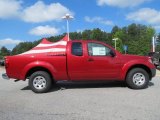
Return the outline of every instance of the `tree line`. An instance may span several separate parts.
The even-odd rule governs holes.
[[[116,48],[122,53],[124,53],[124,44],[128,48],[126,52],[129,54],[143,55],[147,55],[151,50],[152,40],[152,38],[155,34],[155,29],[150,26],[143,25],[141,24],[136,24],[134,23],[127,26],[120,28],[122,27],[114,26],[111,31],[111,32],[102,31],[101,29],[97,28],[90,30],[85,30],[81,32],[71,32],[70,34],[70,38],[73,40],[96,40],[104,42],[112,46],[114,46],[114,42],[113,39],[117,38],[116,43],[117,43]],[[3,46],[0,50],[0,58],[2,58],[7,55],[14,55],[22,53],[31,49],[40,43],[41,40],[37,40],[33,42],[22,42],[15,46],[11,51],[7,49],[7,48]],[[65,36],[66,33],[64,33],[64,34],[56,36],[52,36],[48,38],[47,39],[52,42],[55,42],[61,39]],[[160,45],[157,45],[156,47],[156,51],[160,51]],[[160,39],[160,32],[158,35],[159,41]]]

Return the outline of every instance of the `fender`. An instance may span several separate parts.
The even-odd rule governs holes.
[[[23,69],[21,73],[21,76],[20,76],[22,80],[25,80],[25,77],[28,71],[33,68],[36,67],[43,67],[47,69],[51,72],[52,76],[54,76],[57,71],[56,70],[53,65],[52,65],[49,63],[45,61],[36,61],[32,62],[26,65]]]
[[[125,80],[126,75],[129,69],[135,66],[146,66],[147,68],[151,68],[148,66],[148,62],[147,62],[143,60],[137,59],[138,60],[133,60],[128,62],[125,64],[124,65],[121,71],[120,72],[120,80]]]

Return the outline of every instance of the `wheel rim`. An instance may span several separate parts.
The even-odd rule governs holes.
[[[33,81],[33,85],[35,88],[40,90],[46,87],[46,79],[42,76],[38,76],[36,77],[35,77]]]
[[[144,84],[145,82],[145,78],[144,74],[140,73],[135,73],[133,76],[133,83],[138,86],[140,86]]]

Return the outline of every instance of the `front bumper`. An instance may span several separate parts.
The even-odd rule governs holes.
[[[3,74],[2,75],[3,80],[4,79],[9,80],[9,78],[7,74],[5,73]]]
[[[152,78],[153,77],[156,75],[156,68],[155,68],[151,69]]]

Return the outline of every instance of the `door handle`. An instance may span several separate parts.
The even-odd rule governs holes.
[[[88,58],[89,63],[90,62],[94,61],[94,59],[92,58]]]

